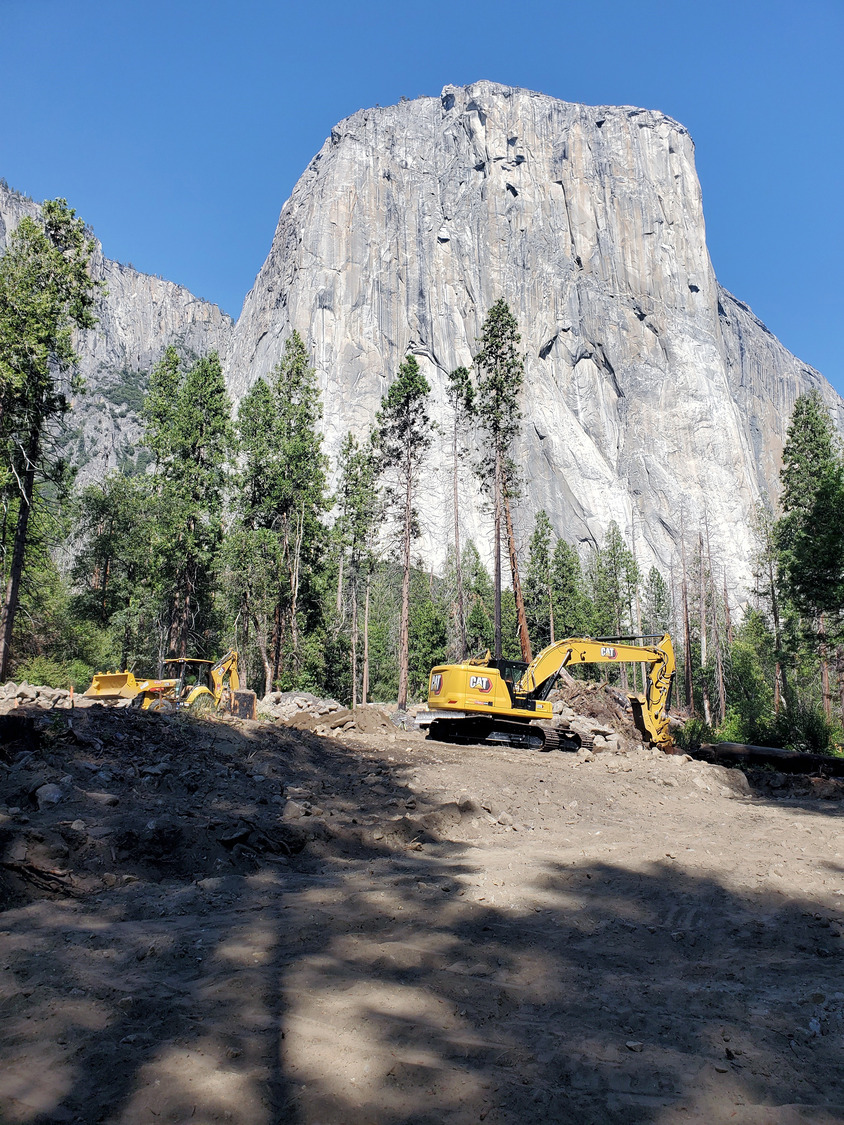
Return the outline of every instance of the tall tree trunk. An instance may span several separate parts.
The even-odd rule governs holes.
[[[706,604],[706,590],[703,545],[703,538],[701,533],[699,539],[699,607],[700,629],[700,666],[703,671],[707,662],[707,627]]]
[[[726,567],[724,567],[723,574],[723,589],[725,616],[725,620],[728,644],[733,645],[733,633],[727,586],[726,577]]]
[[[467,643],[463,591],[462,567],[459,524],[459,492],[458,469],[458,428],[456,414],[453,432],[452,454],[453,458],[453,513],[455,556],[455,566],[457,589],[457,603],[459,658],[461,662],[465,659],[467,651]]]
[[[637,582],[634,594],[636,621],[639,642],[642,643],[642,626],[641,607],[639,593],[639,581],[637,576]],[[635,520],[631,517],[631,549],[634,565],[634,572],[638,575],[638,568],[636,556],[635,537]],[[642,692],[647,694],[647,669],[645,663],[640,663],[639,668],[642,684]],[[636,674],[634,665],[634,691],[639,687],[635,681]]]
[[[269,655],[266,640],[266,620],[262,623],[256,618],[255,622],[256,628],[256,646],[259,652],[264,670],[264,695],[269,694],[272,690],[273,678],[273,667]]]
[[[129,652],[131,645],[131,627],[130,620],[131,594],[125,599],[125,614],[122,638],[121,668],[128,669]]]
[[[170,602],[170,619],[167,637],[167,645],[166,656],[177,655],[178,641],[178,632],[179,610],[180,593],[177,589]]]
[[[844,721],[844,646],[839,645],[836,649],[836,661],[839,703],[842,721]]]
[[[503,497],[509,556],[517,618],[518,632],[522,657],[525,662],[530,663],[533,659],[527,624],[526,614],[520,579],[512,517],[509,497],[505,489]]]
[[[628,679],[627,662],[622,662],[618,665],[619,671],[619,679],[622,690],[627,691],[629,687]],[[615,622],[615,632],[616,636],[620,636],[622,632],[620,613],[620,604],[617,608]],[[609,682],[609,668],[606,666],[607,675],[606,682]]]
[[[494,486],[494,637],[494,658],[498,661],[502,656],[501,613],[501,521],[502,487],[501,457],[500,451],[496,448],[495,459]]]
[[[832,709],[832,704],[830,684],[825,614],[821,614],[819,618],[818,638],[819,642],[819,651],[821,663],[823,704],[824,713],[827,721],[831,721]]]
[[[351,698],[351,705],[353,709],[357,704],[357,663],[358,629],[357,568],[353,568],[352,578],[349,584],[351,595],[350,666],[352,683]]]
[[[705,676],[701,676],[701,682],[704,716],[704,720],[707,726],[712,726],[712,720],[711,705],[709,695],[708,684]]]
[[[272,653],[271,661],[272,667],[271,679],[273,683],[277,681],[280,675],[281,669],[282,627],[282,608],[280,602],[280,591],[273,609],[273,627],[270,641]]]
[[[715,652],[716,670],[716,680],[718,692],[719,710],[720,721],[723,723],[726,717],[726,697],[722,656],[721,634],[714,590],[714,573],[712,564],[711,545],[707,518],[706,527],[706,539],[707,557],[710,580],[712,588],[713,611],[712,615],[713,629],[713,639]]]
[[[783,705],[787,706],[787,684],[781,660],[782,648],[782,642],[778,600],[773,560],[769,550],[768,555],[768,572],[767,576],[774,629],[775,651],[776,660],[775,665],[774,708],[777,715]]]
[[[9,501],[6,497],[2,504],[3,511],[2,522],[0,526],[0,557],[2,557],[2,571],[0,571],[0,584],[5,587],[7,580],[6,566],[7,562],[7,552],[6,548],[9,511]]]
[[[248,611],[248,603],[244,603],[242,635],[242,644],[238,647],[237,630],[237,619],[234,626],[234,647],[240,650],[241,655],[239,659],[240,675],[244,688],[248,687],[252,680],[251,671],[251,661],[249,655],[250,618]]]
[[[183,658],[188,656],[188,643],[190,616],[190,596],[189,589],[186,589],[181,600],[181,618],[179,624],[179,642],[178,655]]]
[[[552,646],[555,642],[555,623],[553,599],[553,594],[550,583],[547,588],[547,592],[549,605],[549,617],[550,639],[550,643]]]
[[[22,479],[22,492],[18,511],[9,577],[6,588],[4,604],[0,613],[0,682],[7,679],[11,652],[13,629],[18,606],[28,533],[28,528],[34,492],[35,468],[39,450],[39,433],[34,431],[30,434],[27,452],[27,467]]]
[[[342,543],[341,542],[338,567],[338,577],[336,601],[336,613],[338,618],[340,617],[342,610],[343,586],[344,570],[344,552]]]
[[[368,701],[369,689],[369,622],[370,600],[370,586],[371,576],[368,570],[367,575],[365,591],[363,646],[362,693],[362,701],[365,705]]]
[[[304,501],[297,515],[297,521],[290,581],[291,593],[291,607],[290,611],[291,631],[291,641],[294,667],[297,673],[299,668],[298,598],[300,579],[301,557],[304,533]]]
[[[684,636],[684,684],[685,704],[690,713],[694,715],[694,701],[690,626],[685,546],[681,530],[682,584],[682,601]]]
[[[707,631],[705,575],[702,533],[699,533],[699,600],[701,689],[705,723],[710,727],[712,717],[707,678],[705,668],[707,661]]]
[[[406,465],[406,489],[404,509],[404,522],[402,552],[403,569],[399,645],[399,672],[398,705],[399,711],[405,711],[407,706],[409,671],[409,590],[411,555],[412,507],[412,467],[409,461]]]

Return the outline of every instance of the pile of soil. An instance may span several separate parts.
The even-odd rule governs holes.
[[[351,709],[341,709],[330,715],[327,722],[326,717],[303,714],[290,720],[288,725],[300,730],[310,730],[319,735],[352,733],[367,734],[384,734],[394,729],[393,717],[396,710],[377,704],[363,704]]]

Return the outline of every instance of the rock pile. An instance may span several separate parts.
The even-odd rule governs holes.
[[[597,751],[616,751],[629,752],[642,746],[642,737],[635,725],[632,711],[626,693],[603,682],[578,680],[566,675],[550,695],[556,722],[592,740],[592,750]]]
[[[343,705],[334,699],[320,698],[308,692],[275,692],[267,693],[258,703],[258,718],[277,720],[290,725],[293,721],[302,716],[319,717],[339,712]]]
[[[0,685],[0,714],[7,713],[18,706],[29,705],[52,708],[59,707],[68,709],[71,705],[71,691],[40,685],[32,685],[25,682],[18,685],[11,681]]]
[[[307,692],[273,692],[265,695],[258,705],[258,719],[273,720],[300,731],[308,731],[317,735],[337,737],[349,734],[376,734],[394,731],[392,712],[388,707],[377,704],[361,704],[352,709],[343,707],[338,701],[328,698],[320,698]]]

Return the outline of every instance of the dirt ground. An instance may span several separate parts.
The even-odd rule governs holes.
[[[444,745],[382,724],[323,735],[267,723],[221,723],[103,709],[50,711],[15,709],[0,756],[0,1121],[17,1124],[231,1122],[241,1125],[515,1125],[527,1122],[780,1124],[844,1122],[844,950],[842,807],[838,791],[791,785],[645,749],[572,754]]]

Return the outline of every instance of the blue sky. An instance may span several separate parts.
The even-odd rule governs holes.
[[[268,250],[280,208],[334,123],[362,107],[439,93],[443,86],[486,78],[589,104],[627,104],[659,109],[687,125],[695,141],[711,255],[720,282],[750,305],[784,343],[844,392],[841,298],[844,161],[842,157],[844,10],[843,0],[637,0],[529,0],[520,4],[491,0],[481,4],[322,0],[319,4],[216,0],[0,0],[0,177],[38,200],[63,195],[94,228],[109,256],[179,282],[236,316]]]

